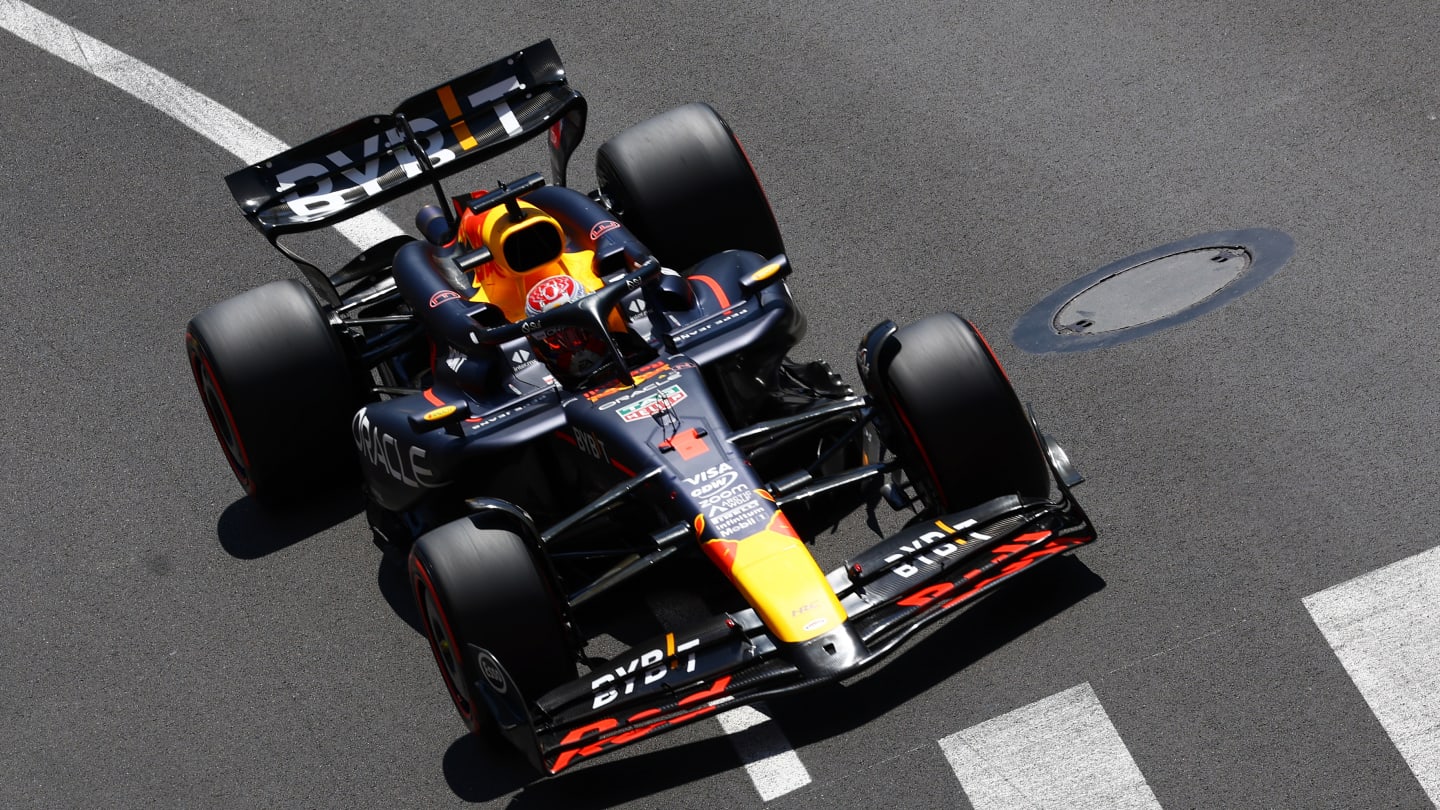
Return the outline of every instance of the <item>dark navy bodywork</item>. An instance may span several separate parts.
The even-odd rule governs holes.
[[[555,469],[535,470],[533,466],[584,461],[564,455],[563,446],[594,459],[577,445],[573,431],[587,431],[601,439],[610,472],[634,471],[646,464],[661,431],[651,419],[625,423],[608,413],[621,397],[636,398],[661,384],[678,386],[685,396],[669,408],[687,429],[697,428],[725,436],[731,420],[749,420],[755,414],[742,412],[743,397],[723,405],[708,393],[712,387],[724,393],[774,366],[803,334],[803,321],[784,283],[775,283],[747,294],[740,280],[766,263],[768,258],[739,250],[717,254],[674,276],[684,287],[666,300],[690,303],[684,309],[662,309],[646,298],[648,286],[627,295],[620,308],[628,314],[632,341],[669,366],[658,380],[593,403],[583,393],[560,389],[523,337],[498,346],[477,345],[471,338],[486,317],[485,307],[451,295],[459,257],[455,246],[436,246],[416,240],[396,252],[393,272],[397,287],[421,317],[437,347],[433,384],[421,393],[369,404],[356,414],[352,425],[370,497],[387,511],[412,509],[431,492],[461,480],[469,487],[495,480],[508,495],[519,477],[555,477]],[[610,263],[623,274],[627,257],[644,249],[595,202],[569,189],[546,186],[524,197],[561,221],[579,249],[594,250],[601,268]],[[463,406],[472,415],[448,429],[417,432],[411,422],[444,405]],[[532,442],[548,435],[562,444],[547,459],[524,454]],[[546,500],[537,494],[517,500],[522,507],[536,509]],[[582,237],[608,222],[609,226],[592,242]]]

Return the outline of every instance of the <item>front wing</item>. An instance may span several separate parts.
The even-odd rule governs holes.
[[[482,676],[475,684],[503,732],[542,772],[553,774],[614,748],[744,704],[848,677],[881,660],[922,628],[973,603],[1018,574],[1094,540],[1095,533],[1086,515],[1067,493],[1062,503],[1025,503],[1014,497],[1000,498],[970,510],[909,526],[830,573],[828,579],[850,617],[844,629],[800,645],[775,640],[752,610],[739,611],[635,647],[597,669],[528,703],[493,656],[472,645]]]

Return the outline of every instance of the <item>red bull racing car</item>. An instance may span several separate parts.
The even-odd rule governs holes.
[[[299,266],[307,282],[277,281],[218,304],[194,317],[185,336],[193,373],[225,456],[247,493],[272,504],[304,499],[337,482],[362,480],[371,528],[383,546],[408,550],[409,581],[440,673],[460,715],[474,732],[503,736],[545,773],[557,773],[616,747],[746,703],[850,676],[880,660],[919,631],[1035,567],[1095,539],[1093,529],[1070,490],[1080,479],[1062,449],[1038,429],[977,329],[947,312],[904,326],[880,322],[859,343],[857,394],[823,363],[790,360],[805,323],[785,282],[791,271],[773,215],[752,168],[727,124],[706,104],[683,106],[626,130],[598,148],[598,189],[587,194],[565,187],[566,166],[584,131],[586,105],[547,40],[236,173],[226,181],[248,220]],[[652,580],[654,575],[722,584],[723,603],[710,615],[603,659],[592,654],[587,611]],[[337,270],[324,272],[279,241],[286,235],[328,226],[426,188],[440,201],[421,209],[415,235],[389,238]],[[850,512],[887,506],[908,517],[902,528],[832,570],[822,570],[806,544]],[[439,181],[545,133],[552,184],[535,174],[476,193],[448,198]]]

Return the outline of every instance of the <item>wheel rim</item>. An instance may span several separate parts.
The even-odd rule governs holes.
[[[208,359],[193,336],[188,336],[188,352],[195,381],[211,424],[223,452],[237,479],[249,494],[253,494],[255,489],[246,452],[233,416]]]
[[[417,559],[414,563],[414,588],[426,636],[453,702],[462,718],[474,729],[475,710],[457,685],[466,682],[460,648],[423,566]]]

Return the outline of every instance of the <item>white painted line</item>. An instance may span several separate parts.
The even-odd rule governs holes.
[[[1440,548],[1433,549],[1304,598],[1303,603],[1369,706],[1420,783],[1430,801],[1440,807]]]
[[[0,28],[5,30],[107,82],[162,112],[249,164],[255,163],[286,149],[287,145],[226,107],[163,73],[19,0],[0,0]],[[337,225],[335,229],[362,250],[403,231],[381,213],[372,211]]]
[[[1038,810],[1052,808],[1071,810],[1157,810],[1161,807],[1088,682],[939,740],[940,746],[975,810]]]
[[[805,786],[811,782],[810,775],[782,732],[770,717],[754,706],[742,706],[723,713],[717,719],[737,750],[755,787],[763,801],[767,802]]]

